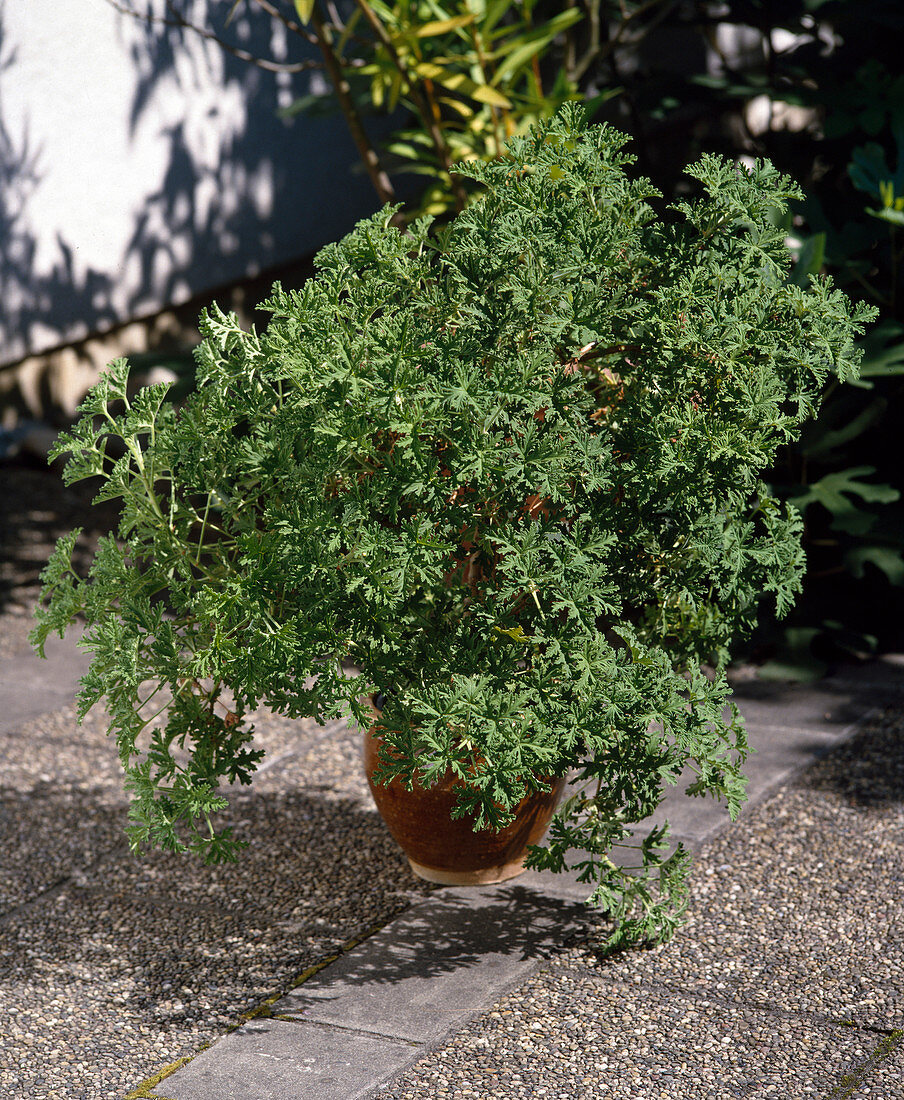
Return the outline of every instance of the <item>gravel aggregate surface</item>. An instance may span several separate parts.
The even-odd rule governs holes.
[[[324,729],[260,712],[256,740],[267,755],[253,787],[232,789],[230,816],[249,846],[239,863],[212,868],[162,853],[133,857],[122,838],[126,809],[118,760],[100,710],[77,728],[72,706],[57,707],[1,730],[3,764],[0,785],[0,1096],[5,1100],[115,1100],[171,1063],[196,1054],[301,976],[433,890],[413,877],[373,810],[359,764],[359,736],[336,723]],[[838,1100],[904,1100],[904,717],[900,706],[890,709],[707,845],[697,859],[687,923],[668,946],[606,958],[597,949],[604,922],[564,938],[562,950],[529,979],[378,1091],[390,1100],[478,1097],[643,1100],[720,1100],[731,1097]],[[82,561],[108,522],[95,511],[84,513],[90,491],[62,488],[54,473],[0,467],[0,672],[24,652],[41,568],[57,535],[88,518]]]
[[[0,780],[0,820],[11,823],[0,857],[0,1097],[84,1100],[119,1098],[168,1063],[198,1052],[270,997],[288,990],[306,969],[332,956],[351,940],[388,920],[433,888],[416,880],[370,806],[357,759],[359,737],[342,729],[323,741],[316,726],[275,720],[266,737],[274,755],[303,768],[304,783],[272,766],[252,793],[246,788],[232,796],[231,818],[249,845],[238,863],[209,868],[166,852],[133,857],[121,837],[126,813],[113,743],[87,790],[79,789],[81,746],[73,715],[53,714],[46,720],[53,736],[69,722],[69,742],[56,738],[57,772],[19,767]],[[44,720],[37,720],[24,744],[39,744]],[[40,769],[53,769],[52,759],[41,759]],[[91,749],[101,764],[102,745]]]
[[[124,1096],[147,1077],[223,1035],[268,998],[286,991],[309,966],[318,965],[434,888],[415,879],[374,812],[360,765],[360,736],[335,723],[326,729],[261,712],[255,715],[257,743],[267,754],[254,788],[236,787],[230,793],[230,817],[249,846],[238,863],[206,868],[189,859],[157,852],[139,858],[129,853],[123,834],[128,811],[115,744],[106,736],[106,715],[94,709],[79,727],[71,704],[12,725],[0,721],[3,767],[0,784],[0,1097],[7,1100],[109,1100]],[[76,525],[86,526],[77,557],[83,569],[97,540],[115,521],[115,509],[86,508],[93,493],[81,484],[65,490],[55,472],[6,464],[0,470],[0,680],[27,652],[32,609],[39,592],[39,574],[58,536]]]
[[[668,945],[604,958],[599,951],[600,932],[563,951],[547,967],[378,1092],[388,1100],[486,1096],[500,1087],[506,1097],[525,1097],[711,1100],[739,1097],[902,1100],[904,1094],[904,718],[899,709],[886,712],[767,801],[744,812],[738,824],[709,843],[697,858],[687,922]]]

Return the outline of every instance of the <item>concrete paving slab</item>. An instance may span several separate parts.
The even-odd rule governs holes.
[[[782,728],[799,733],[814,730],[825,732],[837,732],[839,736],[845,736],[845,728],[860,718],[864,711],[874,704],[863,699],[863,692],[826,683],[814,686],[772,681],[753,681],[736,684],[733,698],[749,726]]]
[[[585,902],[592,890],[592,886],[578,881],[578,872],[569,870],[559,873],[531,871],[523,872],[514,883],[521,888],[534,891],[549,899],[563,899],[582,903]]]
[[[748,1004],[801,1013],[816,1013],[838,1023],[888,1030],[904,1028],[904,935],[900,918],[904,907],[904,743],[896,723],[878,723],[819,763],[772,803],[752,808],[740,823],[711,841],[695,872],[687,922],[670,944],[645,952],[624,954],[619,971],[627,979],[667,985],[700,995],[712,992]]]
[[[603,1097],[651,1100],[795,1100],[858,1097],[865,1094],[831,1091],[847,1079],[878,1086],[890,1064],[876,1057],[885,1035],[837,1026],[808,1017],[756,1008],[712,993],[691,994],[652,983],[636,984],[619,978],[620,963],[613,962],[606,976],[589,972],[567,957],[553,962],[442,1046],[424,1056],[372,1094],[382,1100],[451,1100],[458,1097],[502,1096],[507,1100],[547,1097],[557,1100],[598,1100]],[[889,1073],[883,1078],[886,1090],[871,1094],[891,1100],[902,1095]]]
[[[587,944],[564,951],[548,966],[374,1093],[383,1100],[443,1100],[503,1092],[508,1100],[544,1095],[582,1100],[612,1095],[663,1100],[728,1100],[736,1097],[897,1100],[904,1098],[904,940],[898,932],[904,896],[904,750],[900,719],[879,719],[797,779],[771,803],[751,807],[748,816],[704,848],[693,880],[688,924],[669,945],[602,959]]]
[[[775,726],[765,726],[751,722],[748,726],[748,738],[753,751],[744,770],[748,776],[747,801],[741,811],[741,816],[752,806],[769,797],[783,783],[796,773],[830,750],[845,736],[849,736],[855,728],[849,723],[840,732],[827,727],[798,730]],[[668,819],[673,835],[681,838],[692,851],[732,824],[725,803],[706,797],[687,797],[684,789],[697,777],[688,769],[680,778],[677,785],[668,789],[656,813],[638,827],[637,834],[644,835],[652,825],[661,825]]]
[[[306,1024],[267,1019],[250,1023],[221,1040],[216,1047],[194,1059],[151,1093],[177,1100],[355,1100],[368,1094],[375,1078],[384,1078],[413,1060],[421,1050],[418,1046],[384,1037]]]
[[[472,892],[449,889],[413,907],[363,944],[274,1004],[272,1013],[424,1043],[438,1039],[475,1013],[489,1006],[502,989],[523,979],[537,964],[561,946],[563,937],[573,933],[587,913],[580,904],[548,897],[519,885],[505,884]]]

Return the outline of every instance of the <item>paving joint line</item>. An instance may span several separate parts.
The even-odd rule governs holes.
[[[628,982],[614,974],[603,974],[579,962],[573,968],[596,985],[617,987],[628,984],[631,988],[654,992],[659,990],[681,998],[721,1007],[734,1008],[740,1007],[765,1014],[825,1028],[836,1028],[875,1033],[883,1036],[904,1034],[899,1027],[881,1027],[875,1024],[858,1023],[849,1019],[837,1019],[824,1014],[785,1008],[772,1002],[756,1002],[741,994],[733,999],[721,993],[710,993],[704,990],[694,990],[665,981],[652,981]]]
[[[748,727],[748,734],[752,728],[780,732],[788,732],[793,734],[823,732],[836,741],[842,741],[848,739],[866,722],[881,714],[882,706],[877,704],[868,704],[861,711],[858,707],[857,717],[853,718],[839,730],[825,730],[825,725],[801,724],[790,726],[782,724],[774,724],[753,720],[749,723],[745,722]],[[821,752],[821,747],[816,752]]]
[[[331,739],[335,734],[335,730],[330,728],[318,726],[307,732],[306,743],[304,748],[288,750],[268,760],[265,758],[263,762],[255,771],[255,777],[278,768],[287,762],[298,757],[311,748]]]
[[[808,734],[818,734],[827,739],[826,744],[830,747],[839,739],[843,739],[849,735],[847,726],[838,731],[832,730],[828,731],[816,724],[791,726],[782,724],[772,724],[745,720],[748,736],[752,730],[757,730],[780,733],[787,733],[795,735],[803,733]],[[859,720],[852,725],[859,725],[861,720]]]
[[[10,920],[57,896],[68,886],[73,886],[77,889],[86,889],[79,886],[76,880],[77,876],[85,874],[97,869],[108,859],[117,853],[123,854],[126,850],[126,845],[122,842],[118,842],[102,853],[84,868],[79,868],[74,872],[61,877],[31,897],[8,910],[0,913],[0,927]],[[96,888],[109,895],[110,891]]]
[[[904,1030],[896,1030],[879,1043],[874,1052],[850,1074],[844,1074],[839,1084],[828,1095],[827,1100],[847,1100],[853,1096],[854,1090],[896,1050],[904,1039]]]
[[[147,894],[133,890],[112,890],[101,885],[82,885],[70,876],[73,888],[83,895],[121,898],[147,905],[156,910],[172,909],[241,920],[251,915],[225,909],[212,903],[184,901],[176,898],[170,898],[157,894]]]
[[[256,1019],[273,1019],[288,1023],[298,1027],[314,1027],[330,1031],[355,1034],[389,1041],[406,1045],[421,1051],[425,1050],[428,1041],[419,1041],[390,1033],[328,1021],[307,1019],[302,1016],[295,1016],[277,1013],[259,1014]]]
[[[141,1082],[124,1100],[169,1100],[163,1095],[151,1094],[151,1090],[202,1054],[214,1049],[217,1043],[241,1028],[260,1019],[274,1019],[295,1024],[319,1025],[325,1029],[346,1034],[362,1034],[413,1048],[410,1057],[359,1094],[359,1100],[369,1100],[376,1097],[399,1076],[423,1057],[441,1048],[448,1039],[492,1007],[495,1001],[511,992],[550,964],[555,956],[555,949],[550,948],[550,954],[527,960],[521,973],[493,989],[487,1005],[480,1005],[465,1013],[439,1035],[420,1043],[403,1037],[379,1033],[325,1021],[306,1020],[302,1017],[286,1017],[270,1010],[273,1004],[301,987],[309,980],[386,928],[398,918],[431,899],[432,894],[417,899],[381,924],[347,942],[340,951],[310,967],[284,992],[271,995],[255,1009],[242,1014],[242,1018],[216,1039],[206,1044],[193,1055],[187,1056]]]
[[[47,900],[51,900],[61,892],[72,879],[70,874],[54,881],[32,897],[14,906],[10,909],[0,913],[0,927]]]
[[[441,1035],[419,1045],[412,1041],[352,1027],[294,1017],[286,1021],[295,1024],[323,1023],[327,1029],[348,1034],[368,1034],[375,1038],[406,1044],[414,1048],[411,1057],[367,1088],[361,1095],[363,1100],[375,1097],[417,1061],[443,1045],[452,1034],[456,1034],[487,1010],[487,1006],[483,1002],[458,1017]],[[306,970],[286,991],[269,997],[256,1009],[243,1014],[239,1022],[226,1030],[221,1039],[256,1019],[263,1018],[283,1019],[283,1013],[273,1013],[270,1007],[288,993],[299,989],[305,982],[360,946],[405,914],[430,900],[431,894],[397,911],[384,922],[347,941],[339,950]],[[825,744],[809,751],[809,759],[791,767],[776,781],[758,795],[757,802],[768,801],[791,780],[850,738],[866,723],[881,712],[882,706],[869,705],[839,731],[822,729],[832,735]],[[556,953],[553,949],[547,956],[529,960],[518,976],[495,987],[487,986],[485,1000],[494,1003],[529,980],[542,969],[549,969]],[[150,1090],[205,1051],[201,1051],[140,1084],[129,1097],[148,1096]],[[761,729],[799,734],[816,733],[820,726],[774,726],[764,723],[749,723],[748,733]],[[771,1011],[807,1022],[806,1015],[750,1003],[749,1009],[767,1014]],[[723,822],[697,844],[706,845],[727,828],[729,822]],[[737,1002],[719,997],[710,999],[713,1004],[736,1006]],[[819,1026],[834,1028],[851,1025],[828,1020]],[[679,995],[705,1000],[706,996],[675,990]],[[205,1049],[215,1049],[218,1039]],[[273,765],[283,762],[276,758]],[[811,1018],[813,1024],[819,1018]]]

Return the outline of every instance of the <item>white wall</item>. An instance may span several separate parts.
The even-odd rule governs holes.
[[[119,12],[106,0],[0,0],[0,365],[185,301],[192,295],[311,253],[379,205],[365,176],[349,172],[357,158],[341,116],[283,121],[275,113],[323,78],[318,74],[272,74],[246,64],[184,28],[140,21]],[[234,43],[280,62],[316,58],[317,53],[246,0],[227,32]],[[183,0],[179,7],[199,26],[221,26],[232,0]],[[165,0],[131,0],[134,7],[159,17],[166,14]]]

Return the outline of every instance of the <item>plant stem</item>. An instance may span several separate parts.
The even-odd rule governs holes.
[[[416,79],[412,77],[383,24],[366,0],[354,0],[384,47],[387,53],[408,87],[408,91],[425,128],[430,137],[441,165],[450,178],[457,211],[463,210],[467,201],[467,196],[459,177],[452,172],[450,151],[432,109],[428,98],[423,95]]]
[[[330,33],[315,6],[310,18],[315,28],[317,43],[351,135],[373,186],[380,200],[383,204],[394,202],[396,197],[394,187],[365,131],[356,107],[350,93],[350,87],[345,77],[340,63],[332,48]]]
[[[487,63],[480,34],[476,26],[472,26],[472,36],[482,78],[485,84],[491,84],[487,69]],[[493,123],[496,156],[501,155],[503,140],[500,125],[499,113],[496,107],[491,105],[490,109]]]

